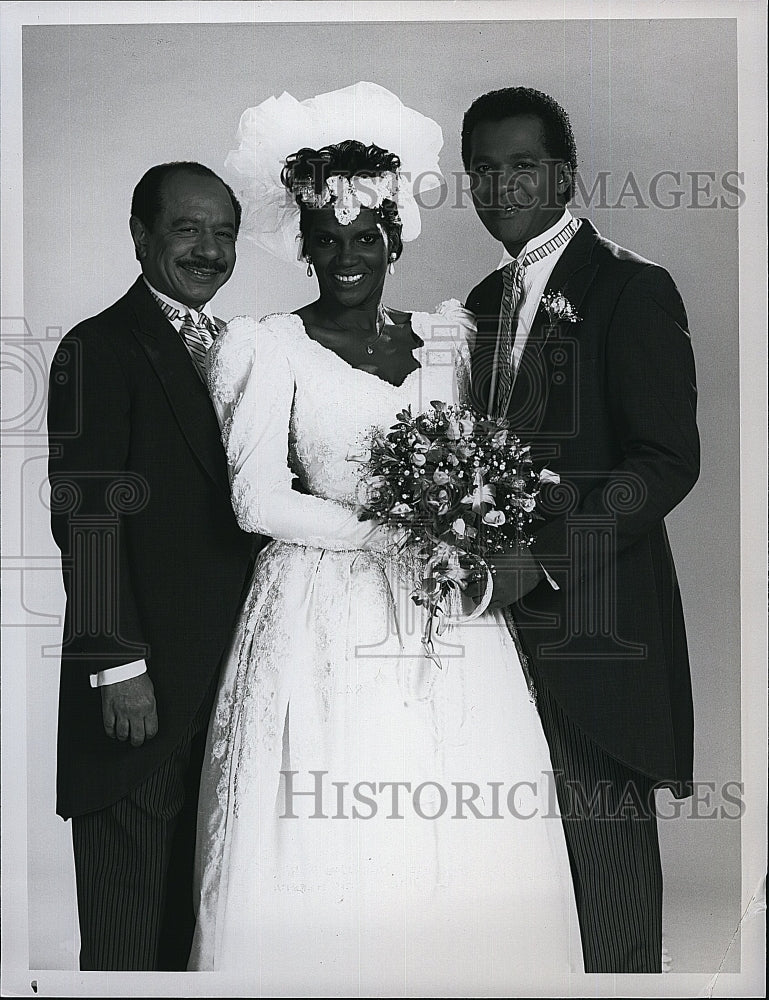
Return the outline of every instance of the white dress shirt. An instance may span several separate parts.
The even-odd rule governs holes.
[[[141,675],[147,671],[145,659],[135,661],[103,670],[91,675],[90,680],[91,687],[99,687],[120,682]],[[199,323],[202,314],[215,324],[214,318],[208,302],[199,311],[175,300],[155,289],[145,277],[144,280],[151,293],[158,299],[175,309],[181,314],[176,320],[168,320],[179,334],[186,314],[190,314],[194,323]],[[181,338],[189,353],[186,342]]]
[[[196,325],[200,323],[200,317],[204,316],[216,326],[212,311],[209,303],[205,303],[200,310],[196,310],[184,304],[179,302],[160,292],[152,286],[145,276],[144,279],[145,283],[153,296],[179,312],[181,316],[174,320],[169,320],[179,334],[184,321],[184,315],[189,314]]]
[[[513,347],[512,368],[514,375],[517,371],[543,294],[554,267],[571,240],[571,236],[568,240],[541,259],[531,262],[526,266],[523,277],[523,291],[517,319],[517,323]],[[561,216],[550,228],[527,242],[515,258],[505,249],[497,270],[501,269],[516,259],[521,263],[528,253],[542,246],[555,237],[573,218],[567,207]],[[539,565],[553,589],[561,589],[544,567]]]
[[[517,372],[533,322],[538,310],[546,285],[557,262],[569,243],[570,239],[544,257],[527,265],[523,277],[523,292],[519,310],[513,348],[512,367],[513,373]],[[497,269],[499,270],[516,259],[521,263],[528,253],[542,246],[555,237],[573,218],[568,209],[564,209],[563,214],[548,230],[530,240],[521,250],[515,259],[506,249]]]

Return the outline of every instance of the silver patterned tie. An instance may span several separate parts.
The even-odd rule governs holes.
[[[183,313],[179,310],[158,298],[153,292],[153,298],[171,323],[182,320],[182,326],[180,332],[189,353],[202,380],[206,383],[206,355],[218,331],[214,323],[203,313],[199,312],[199,321],[195,323],[190,312]]]
[[[189,311],[185,316],[180,332],[202,379],[206,381],[206,355],[213,342],[216,331],[211,321],[204,314],[200,313],[198,323],[194,322]]]
[[[503,292],[500,313],[500,323],[493,411],[494,417],[504,417],[507,411],[514,378],[513,365],[513,350],[516,328],[516,318],[518,307],[523,297],[525,265],[515,260],[503,267]]]
[[[530,251],[520,260],[513,260],[503,268],[503,292],[500,312],[494,386],[491,401],[491,415],[497,417],[506,417],[516,373],[513,368],[513,352],[517,327],[517,316],[524,293],[524,278],[528,264],[541,260],[569,241],[579,228],[582,220],[572,218],[556,235],[542,245]]]

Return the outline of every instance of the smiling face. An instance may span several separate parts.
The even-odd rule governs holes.
[[[234,208],[226,188],[215,178],[180,171],[167,176],[162,184],[161,210],[151,229],[135,216],[131,216],[131,231],[143,274],[156,290],[175,300],[193,308],[201,308],[231,276],[235,264],[236,220]]]
[[[539,118],[532,115],[521,115],[497,121],[482,121],[474,128],[471,136],[468,168],[474,205],[481,221],[494,238],[500,241],[515,256],[528,241],[542,233],[555,223],[565,208],[564,192],[568,189],[571,173],[569,164],[555,159],[549,153],[544,143],[543,128]]]
[[[339,224],[331,205],[320,209],[307,210],[303,213],[304,255],[311,260],[317,275],[321,298],[345,308],[377,307],[380,301],[388,265],[388,248],[384,230],[375,212],[370,209],[362,209],[356,219],[347,225]]]

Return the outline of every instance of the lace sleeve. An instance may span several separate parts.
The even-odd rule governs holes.
[[[288,463],[290,423],[295,384],[292,362],[290,317],[275,316],[257,323],[251,319],[234,320],[216,343],[209,366],[209,386],[221,428],[230,474],[233,508],[242,529],[296,544],[338,550],[387,548],[393,541],[392,532],[371,522],[360,522],[355,511],[337,502],[299,493],[292,488],[293,475]]]
[[[470,390],[471,378],[470,356],[477,331],[475,316],[454,298],[441,303],[434,314],[420,313],[412,313],[412,327],[428,345],[430,341],[436,347],[445,349],[446,344],[450,342],[453,353],[454,376],[453,401],[462,405],[470,405],[471,394]]]
[[[242,440],[248,431],[246,412],[239,407],[254,360],[256,349],[257,324],[252,318],[243,316],[230,321],[223,332],[217,337],[206,358],[209,390],[221,429],[222,440],[230,467],[242,444]]]

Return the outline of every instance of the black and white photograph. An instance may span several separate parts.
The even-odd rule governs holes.
[[[765,997],[767,824],[767,109],[766,6],[756,0],[477,0],[473,2],[1,3],[2,216],[2,995],[225,997]]]

